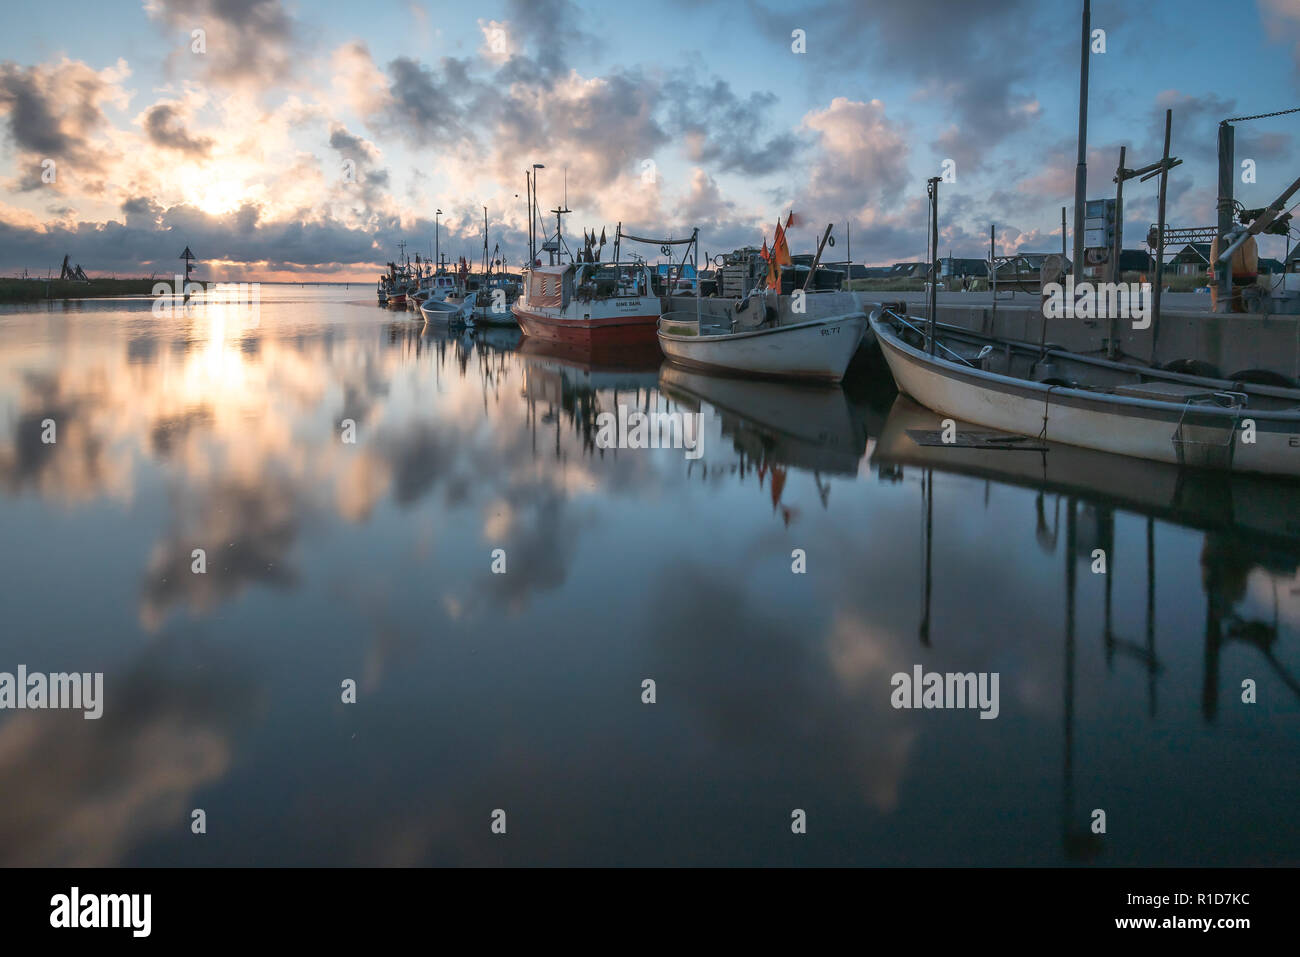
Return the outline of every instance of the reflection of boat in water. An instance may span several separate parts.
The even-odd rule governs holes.
[[[923,644],[930,644],[931,555],[934,535],[933,490],[936,474],[947,472],[1037,491],[1037,541],[1046,553],[1056,553],[1064,502],[1066,580],[1067,712],[1067,752],[1075,638],[1075,590],[1079,567],[1105,559],[1101,637],[1108,666],[1118,657],[1133,659],[1147,670],[1150,714],[1156,714],[1156,676],[1162,670],[1156,651],[1156,521],[1205,532],[1200,561],[1205,598],[1204,671],[1200,708],[1207,723],[1217,718],[1220,695],[1220,657],[1230,641],[1252,648],[1281,682],[1300,700],[1300,681],[1278,654],[1280,586],[1294,581],[1300,568],[1300,484],[1258,476],[1184,470],[1174,466],[1047,442],[1043,452],[930,444],[925,435],[939,425],[939,416],[904,396],[899,396],[880,434],[871,462],[901,479],[904,466],[921,469],[925,518],[924,607],[919,633]],[[1112,623],[1112,584],[1123,558],[1116,535],[1117,515],[1125,512],[1146,518],[1146,641],[1129,640],[1116,633]],[[1248,580],[1259,569],[1272,589],[1271,615],[1253,618],[1246,604]],[[1048,494],[1058,499],[1050,521],[1046,504]]]
[[[787,382],[757,381],[697,372],[665,363],[660,371],[659,384],[664,394],[675,400],[696,407],[706,401],[721,417],[723,434],[731,437],[738,449],[757,462],[793,466],[807,471],[856,475],[867,446],[867,431],[855,416],[843,389]]]
[[[645,374],[653,372],[656,376],[663,359],[661,352],[653,342],[628,345],[616,344],[593,346],[535,338],[525,334],[519,345],[519,351],[531,365],[550,364],[561,365],[590,374],[607,375],[622,373]]]
[[[523,392],[535,438],[538,422],[554,425],[555,432],[555,455],[562,456],[559,438],[562,421],[566,421],[582,438],[582,447],[587,454],[596,452],[597,420],[601,412],[617,413],[619,403],[641,408],[657,385],[662,356],[656,344],[593,349],[524,335],[516,351],[523,364],[524,382]]]
[[[989,448],[920,444],[914,436],[939,430],[942,416],[901,394],[892,407],[875,446],[872,463],[881,466],[916,466],[1035,488],[1113,507],[1126,509],[1200,530],[1228,530],[1292,549],[1300,557],[1300,483],[1257,475],[1197,470],[1053,442],[1040,443],[1048,451],[1030,451],[998,445]],[[956,421],[958,434],[979,428]]]
[[[527,392],[530,398],[558,399],[561,394],[575,392],[593,394],[597,391],[629,392],[629,401],[636,401],[630,393],[656,388],[662,356],[656,345],[612,346],[597,349],[549,340],[544,340],[524,335],[517,350],[524,362]]]
[[[513,351],[518,348],[523,337],[522,331],[514,324],[507,326],[493,326],[476,323],[475,328],[475,343],[497,351]]]

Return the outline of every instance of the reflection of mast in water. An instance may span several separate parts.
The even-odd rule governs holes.
[[[923,473],[921,487],[924,511],[923,530],[923,610],[919,631],[920,643],[926,647],[930,646],[931,596],[932,592],[932,550],[933,526],[932,521],[933,499],[933,471],[927,468]]]
[[[1114,510],[1109,508],[1099,508],[1099,536],[1098,547],[1104,551],[1108,565],[1104,577],[1104,621],[1103,638],[1108,669],[1113,671],[1114,656],[1117,651],[1133,658],[1145,665],[1147,671],[1148,713],[1153,717],[1157,714],[1156,677],[1161,668],[1155,650],[1154,612],[1155,608],[1155,580],[1154,519],[1148,516],[1146,520],[1147,570],[1145,645],[1116,636],[1112,627],[1112,584],[1116,569],[1115,565],[1118,555],[1114,547]]]
[[[1270,572],[1273,595],[1273,617],[1271,622],[1243,618],[1232,610],[1245,596],[1247,576],[1259,563],[1250,556],[1239,554],[1234,543],[1215,533],[1207,533],[1201,554],[1202,575],[1206,596],[1206,623],[1202,701],[1203,718],[1211,724],[1217,719],[1220,654],[1227,641],[1238,641],[1255,648],[1287,687],[1300,699],[1300,685],[1276,657],[1273,649],[1279,635],[1277,583],[1275,575]]]
[[[1096,857],[1105,848],[1101,836],[1093,832],[1087,819],[1081,820],[1076,816],[1073,774],[1073,737],[1075,665],[1075,640],[1076,542],[1077,524],[1075,499],[1071,496],[1067,501],[1067,539],[1065,552],[1066,598],[1064,685],[1064,751],[1062,825],[1064,850],[1069,859],[1086,860]]]

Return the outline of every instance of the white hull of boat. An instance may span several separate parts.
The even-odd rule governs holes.
[[[453,303],[445,301],[427,301],[420,306],[420,312],[428,323],[457,323],[472,322],[473,308],[472,302],[467,300],[457,303]]]
[[[668,357],[686,365],[770,377],[808,379],[836,382],[841,380],[868,327],[865,315],[855,314],[826,317],[790,325],[719,335],[678,335],[663,331],[665,327],[671,328],[671,321],[663,319],[658,336],[661,347]]]
[[[1225,468],[1237,471],[1300,477],[1300,411],[1194,409],[1196,421],[1204,424],[1191,427],[1180,443],[1178,433],[1187,406],[1181,403],[1113,395],[1064,386],[1045,384],[976,369],[938,356],[931,356],[901,340],[885,323],[873,316],[872,327],[899,390],[935,411],[976,425],[1076,446],[1172,464]],[[1253,425],[1253,441],[1242,440],[1247,420]]]

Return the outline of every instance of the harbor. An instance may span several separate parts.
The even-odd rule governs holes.
[[[40,927],[158,934],[208,918],[165,895],[207,881],[204,900],[302,875],[284,900],[347,907],[366,928],[403,908],[407,868],[872,870],[898,923],[931,906],[890,874],[951,875],[980,918],[1025,925],[1029,910],[1088,929],[1177,905],[1180,893],[1259,894],[1253,877],[1300,864],[1300,250],[1294,216],[1300,205],[1300,11],[1259,0],[1232,23],[1258,49],[1212,78],[1209,0],[1129,9],[1109,0],[764,9],[696,3],[650,19],[580,1],[489,0],[471,13],[417,3],[319,15],[272,0],[244,6],[157,0],[46,55],[52,12],[36,10],[26,43],[0,38],[0,161],[10,186],[0,209],[0,608],[0,878],[32,875]],[[1206,922],[1259,914],[1236,904],[1203,908]]]
[[[511,330],[429,328],[340,289],[264,288],[259,327],[213,313],[160,325],[144,303],[88,303],[68,326],[38,313],[8,313],[0,324],[6,405],[24,410],[3,456],[5,540],[40,538],[38,548],[5,551],[8,631],[44,640],[15,652],[32,670],[103,672],[102,717],[25,710],[4,716],[6,792],[44,780],[44,801],[0,814],[6,864],[223,864],[265,858],[288,864],[821,863],[1282,864],[1300,854],[1294,831],[1257,828],[1294,794],[1300,496],[1284,482],[1168,466],[1053,444],[1044,453],[918,445],[911,434],[940,428],[937,416],[864,375],[834,387],[710,374],[654,357],[593,360]],[[888,678],[919,661],[953,672],[1001,672],[999,716],[893,710]],[[599,449],[596,417],[617,406],[706,412],[699,460],[676,450]],[[180,803],[217,817],[245,807],[220,842],[201,842],[159,810]],[[98,812],[101,793],[130,801],[110,842],[78,842],[73,822]],[[1103,802],[1114,820],[1143,822],[1120,840],[1087,840],[1087,811]],[[792,794],[815,815],[808,843],[792,843],[770,819],[787,816]],[[508,844],[477,827],[484,800],[511,813]],[[55,451],[38,441],[51,402],[66,410]],[[1219,822],[1195,842],[1173,841],[1190,820]],[[1259,705],[1240,705],[1242,675],[1259,682]],[[357,679],[358,706],[339,703],[343,678]],[[1108,575],[1090,572],[1096,547],[1107,550]],[[806,550],[807,574],[791,574],[792,550]],[[657,681],[658,703],[640,702],[645,677]],[[338,439],[345,418],[357,421],[356,444]],[[192,574],[194,547],[206,549],[206,574]],[[492,573],[493,549],[506,549],[507,573]],[[953,830],[950,821],[975,813],[983,826]],[[117,755],[111,764],[80,762],[90,752]],[[997,813],[1015,790],[1017,816]]]

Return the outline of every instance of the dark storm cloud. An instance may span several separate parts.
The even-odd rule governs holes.
[[[335,125],[331,130],[329,145],[338,152],[345,162],[350,162],[365,210],[374,209],[383,200],[389,185],[389,174],[387,170],[375,168],[379,158],[379,152],[372,143],[351,133],[342,125]]]
[[[144,128],[151,142],[158,146],[174,150],[195,157],[206,157],[210,152],[213,142],[209,137],[190,135],[186,129],[182,117],[173,104],[161,103],[152,107],[145,113]]]
[[[111,92],[102,76],[81,63],[66,61],[52,68],[33,67],[25,68],[11,62],[0,64],[0,112],[6,116],[8,137],[17,149],[37,158],[50,158],[74,162],[83,170],[98,171],[102,168],[99,159],[90,147],[88,137],[104,124],[105,118],[99,103]],[[40,185],[39,167],[34,182],[27,185]]]
[[[375,244],[400,231],[395,223],[380,223],[377,232],[328,219],[315,222],[290,221],[262,223],[257,206],[246,206],[229,214],[214,216],[191,207],[177,206],[165,210],[139,198],[127,201],[125,223],[117,221],[33,228],[0,221],[0,270],[45,269],[60,262],[67,251],[93,275],[107,272],[172,274],[175,256],[187,244],[204,260],[220,259],[243,263],[267,263],[271,269],[323,268],[381,261],[382,257]]]
[[[390,78],[390,102],[385,124],[419,144],[455,142],[471,135],[462,122],[463,115],[457,99],[470,93],[472,84],[461,62],[445,57],[440,64],[440,74],[407,57],[399,57],[389,63],[387,70]]]
[[[531,70],[534,76],[543,77],[567,72],[574,53],[591,44],[591,35],[581,27],[582,13],[572,0],[508,0],[506,19],[515,28],[517,39],[524,48],[535,52],[531,61],[523,61],[515,66],[524,76]]]
[[[709,164],[719,171],[737,171],[753,175],[761,175],[785,168],[794,158],[800,147],[799,141],[789,132],[764,138],[765,112],[775,109],[777,97],[769,91],[757,91],[744,98],[737,96],[727,81],[714,77],[711,82],[700,84],[675,79],[666,84],[663,93],[667,129],[674,135],[685,138],[688,158],[695,162]]]
[[[296,36],[293,22],[279,0],[152,0],[144,6],[153,19],[185,34],[182,56],[195,57],[211,81],[227,84],[259,83],[269,84],[285,78],[292,70]],[[193,52],[192,30],[205,30],[205,53]]]

